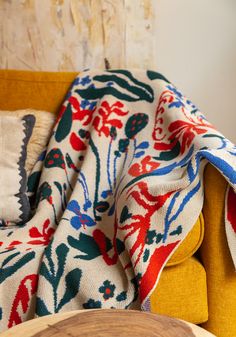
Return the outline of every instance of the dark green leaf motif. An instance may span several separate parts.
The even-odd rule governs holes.
[[[156,236],[156,231],[154,230],[148,230],[146,234],[145,243],[148,245],[150,245],[154,243],[154,240]]]
[[[36,300],[36,315],[39,316],[44,316],[52,314],[47,308],[45,303],[41,298],[37,297]]]
[[[72,191],[73,189],[70,182],[67,171],[64,156],[60,149],[58,148],[54,148],[47,154],[44,165],[47,168],[54,168],[54,167],[63,169],[65,171],[67,182],[70,187]]]
[[[127,293],[128,292],[125,291],[121,292],[118,296],[117,294],[116,300],[119,302],[123,301],[127,299]]]
[[[41,174],[41,173],[42,172],[38,171],[33,173],[29,176],[27,186],[28,192],[33,193],[35,193],[37,189],[39,182]]]
[[[70,132],[72,124],[72,110],[71,105],[69,102],[58,124],[55,135],[55,138],[57,142],[60,142],[66,138]]]
[[[149,116],[143,113],[136,113],[129,118],[125,126],[125,133],[128,138],[131,139],[144,128],[145,128],[148,123],[149,118],[147,117]]]
[[[117,135],[117,131],[115,127],[113,125],[110,130],[110,135],[112,139],[116,139]]]
[[[78,292],[80,287],[80,283],[82,272],[79,268],[72,269],[67,273],[65,273],[65,269],[67,257],[69,252],[69,248],[63,243],[61,244],[55,249],[56,261],[53,259],[52,250],[52,246],[53,242],[52,241],[45,251],[45,258],[41,265],[40,271],[40,275],[44,277],[51,285],[53,293],[53,300],[54,298],[53,308],[52,312],[56,313],[60,311],[68,302],[76,296]],[[43,299],[37,298],[37,306],[36,310],[38,315],[41,316],[50,311],[49,310],[44,303]],[[59,285],[64,284],[65,291],[61,299],[59,298],[61,291],[59,291]]]
[[[117,253],[120,255],[125,249],[125,244],[120,239],[116,238],[116,245]]]
[[[119,151],[123,153],[126,152],[127,149],[129,145],[129,139],[127,138],[123,139],[120,139],[119,142],[119,146],[118,144]]]
[[[59,182],[55,181],[54,180],[54,184],[58,190],[61,196],[63,194],[63,190],[62,186]]]
[[[10,255],[5,259],[4,260],[2,264],[2,268],[6,265],[13,259],[15,259],[13,258],[17,256],[21,253],[20,252],[16,252]]]
[[[163,238],[163,234],[159,233],[156,235],[156,243],[162,242],[161,241]]]
[[[99,247],[95,241],[92,236],[87,235],[83,233],[80,233],[79,238],[80,239],[75,239],[74,237],[70,236],[68,236],[68,241],[69,245],[77,250],[85,254],[76,255],[75,258],[79,258],[83,260],[91,260],[101,255],[101,253]],[[112,247],[111,241],[107,238],[106,241],[106,251],[109,251]]]
[[[79,238],[80,239],[77,239],[71,236],[68,236],[68,244],[75,249],[80,251],[82,254],[74,256],[74,258],[78,258],[84,260],[91,260],[96,258],[99,256],[101,256],[101,252],[98,246],[93,237],[83,233],[80,233]],[[125,246],[123,242],[120,239],[116,238],[116,245],[117,253],[120,254],[125,250]],[[106,237],[105,241],[106,245],[106,247],[105,251],[108,252],[113,247],[112,243],[110,239]]]
[[[152,159],[158,160],[169,161],[174,159],[179,156],[181,147],[179,142],[177,142],[175,146],[169,151],[166,151],[160,152],[159,156],[152,157],[154,158]]]
[[[65,283],[66,289],[63,297],[60,302],[58,306],[58,311],[73,298],[76,296],[79,290],[80,286],[80,282],[82,274],[82,271],[79,269],[77,268],[72,270],[66,275],[65,279]]]
[[[7,257],[3,262],[1,267],[0,268],[1,272],[0,273],[0,284],[4,282],[4,281],[15,273],[21,268],[35,258],[35,252],[29,252],[25,254],[23,252],[23,256],[19,258],[20,252],[16,253],[14,253]],[[18,257],[16,261],[17,262],[15,262],[11,264],[10,263],[15,257]]]
[[[47,154],[44,165],[45,165],[46,168],[57,167],[64,169],[65,168],[65,164],[64,157],[60,149],[56,148],[54,148]]]
[[[84,99],[91,99],[89,100],[99,99],[106,95],[111,95],[118,98],[118,99],[132,102],[137,101],[143,100],[149,102],[153,102],[154,98],[154,93],[152,88],[147,84],[143,82],[137,80],[129,71],[123,70],[112,70],[103,75],[98,75],[93,77],[93,83],[95,83],[95,86],[90,86],[84,89],[80,88],[74,91],[77,93]],[[107,87],[107,82],[113,82],[114,86]],[[96,81],[99,82],[99,86],[100,87],[96,88]],[[104,87],[101,86],[101,83],[104,83]]]
[[[153,71],[149,71],[151,70],[147,71],[147,75],[150,80],[155,80],[157,79],[162,80],[168,83],[170,83],[163,75],[157,72]]]
[[[36,204],[38,205],[39,202],[43,200],[49,200],[50,197],[52,193],[52,189],[50,185],[47,182],[43,182],[40,186],[38,190],[38,191],[36,199]]]
[[[180,224],[175,230],[170,233],[171,236],[180,235],[182,232],[182,227]]]
[[[150,253],[149,249],[145,249],[145,251],[143,257],[143,262],[147,262],[147,261],[149,257]]]
[[[85,303],[83,304],[83,308],[86,309],[97,309],[102,307],[101,301],[95,301],[94,299],[90,299]]]
[[[102,213],[106,212],[109,208],[110,206],[108,202],[104,201],[101,201],[97,203],[96,206],[96,210],[101,213]]]
[[[128,207],[126,206],[124,206],[121,213],[120,218],[120,223],[124,223],[124,222],[132,217],[132,215],[133,214],[129,213]]]

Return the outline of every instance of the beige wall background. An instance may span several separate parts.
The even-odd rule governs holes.
[[[158,69],[162,72],[182,90],[205,114],[208,119],[223,133],[234,142],[236,143],[236,0],[156,0],[157,24],[156,36],[155,37],[158,51],[157,56]]]
[[[106,58],[109,62],[111,67],[116,68],[144,67],[157,69],[163,73],[183,91],[227,137],[236,143],[236,110],[235,106],[236,88],[236,0],[53,0],[0,0],[0,68],[25,69],[29,70],[74,71],[90,67],[104,68]]]

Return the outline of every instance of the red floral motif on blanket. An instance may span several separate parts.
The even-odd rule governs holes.
[[[92,109],[82,109],[81,106],[80,102],[76,97],[72,96],[70,96],[68,100],[67,104],[70,104],[72,109],[72,120],[77,120],[82,121],[82,123],[84,126],[90,124],[90,123],[92,119],[95,108],[91,110]],[[62,105],[62,106],[58,115],[57,122],[59,122],[59,121],[63,115],[67,107],[67,105]]]
[[[47,246],[50,242],[50,240],[55,231],[52,227],[48,227],[50,226],[50,221],[48,218],[44,223],[43,227],[42,232],[39,231],[37,227],[32,227],[29,231],[29,236],[34,239],[27,242],[28,244],[37,245],[43,245]]]
[[[15,325],[22,323],[22,310],[24,314],[25,313],[29,310],[29,305],[32,299],[32,296],[36,293],[38,281],[38,275],[36,274],[31,274],[33,275],[28,275],[23,279],[21,281],[17,290],[16,296],[15,296],[11,310],[11,311],[8,324],[8,328],[10,328]]]
[[[72,96],[71,96],[68,101],[70,102],[73,109],[72,119],[82,121],[82,125],[86,126],[87,125],[91,123],[93,116],[94,111],[96,110],[95,108],[91,110],[92,109],[82,109],[80,103],[80,102],[76,97]]]
[[[130,168],[128,172],[130,175],[135,177],[143,174],[152,172],[154,170],[160,166],[160,163],[155,162],[157,161],[151,161],[152,157],[148,155],[142,159],[140,164],[138,163],[134,163]]]
[[[169,90],[165,90],[161,95],[158,106],[156,111],[155,124],[152,136],[155,141],[154,147],[156,150],[165,151],[172,150],[176,145],[179,141],[181,145],[180,153],[183,154],[186,150],[186,148],[189,148],[193,141],[196,135],[204,134],[209,131],[209,128],[213,129],[215,128],[200,116],[195,116],[192,118],[189,114],[185,112],[184,103],[181,107],[183,114],[187,120],[177,120],[169,124],[168,128],[164,127],[169,130],[169,134],[163,133],[164,132],[164,128],[163,126],[164,120],[162,116],[164,113],[166,108],[168,108],[168,105],[172,104],[176,98],[176,96],[173,92]]]
[[[141,301],[144,301],[149,294],[150,296],[150,292],[153,288],[154,290],[155,285],[158,281],[158,278],[167,259],[180,241],[176,241],[176,242],[157,248],[155,250],[149,261],[149,264],[146,271],[143,276],[140,282],[140,291],[139,293]]]
[[[93,237],[99,248],[101,252],[103,258],[106,264],[110,266],[116,264],[118,259],[119,254],[118,254],[116,242],[117,232],[118,227],[117,226],[117,219],[114,225],[115,232],[114,230],[113,243],[114,251],[113,256],[111,256],[107,253],[106,248],[106,237],[104,233],[99,229],[96,229],[93,233]]]
[[[132,197],[136,201],[138,205],[142,207],[147,212],[143,215],[139,214],[132,215],[131,218],[133,221],[129,224],[120,225],[118,228],[123,231],[126,230],[128,231],[124,238],[124,242],[131,236],[135,237],[134,233],[138,233],[129,252],[131,259],[138,250],[139,250],[136,258],[133,264],[134,268],[138,263],[143,253],[146,241],[146,236],[149,229],[151,225],[151,219],[152,215],[156,212],[162,207],[173,192],[169,192],[162,195],[155,195],[151,194],[148,188],[148,184],[145,182],[139,182],[134,186],[129,189],[128,194],[128,198]]]
[[[49,244],[52,237],[55,231],[55,229],[51,227],[50,226],[50,220],[46,219],[43,225],[42,231],[41,231],[36,227],[35,226],[30,228],[28,234],[29,238],[33,239],[28,241],[25,243],[29,245],[26,249],[26,250],[30,250],[30,245],[40,245],[46,246]],[[25,242],[24,242],[16,240],[10,242],[6,248],[4,249],[8,249],[10,250],[16,247],[17,246],[24,244]],[[0,246],[4,244],[4,242],[0,242]]]
[[[122,121],[119,119],[115,118],[111,118],[111,115],[114,114],[118,116],[123,116],[127,115],[128,111],[123,111],[124,104],[118,101],[111,105],[106,101],[101,102],[101,106],[98,110],[98,115],[94,118],[93,123],[94,128],[98,131],[99,136],[101,136],[102,132],[107,138],[110,134],[110,127],[115,127],[121,129],[123,125]]]

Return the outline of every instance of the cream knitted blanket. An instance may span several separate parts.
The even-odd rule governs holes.
[[[4,228],[0,231],[0,326],[3,330],[37,315],[41,316],[53,313],[85,308],[139,308],[149,310],[149,297],[158,282],[161,272],[167,261],[195,224],[203,206],[203,170],[208,161],[219,170],[232,187],[226,199],[226,227],[229,245],[233,259],[236,265],[236,233],[235,207],[236,199],[233,189],[236,185],[236,147],[213,127],[191,101],[186,98],[160,74],[152,71],[136,71],[116,70],[112,71],[85,71],[76,78],[61,109],[47,150],[39,159],[29,180],[29,192],[32,204],[36,204],[36,211],[32,218],[24,227]]]

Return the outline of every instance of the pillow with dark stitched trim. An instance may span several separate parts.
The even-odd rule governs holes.
[[[21,225],[27,222],[30,217],[30,204],[26,193],[27,187],[27,176],[25,168],[25,164],[27,151],[27,145],[31,136],[35,121],[35,117],[32,115],[25,115],[24,117],[6,116],[0,116],[0,219],[5,223],[9,222]]]
[[[27,146],[27,156],[25,164],[25,167],[28,177],[37,161],[39,156],[45,148],[51,136],[54,123],[57,117],[52,113],[45,111],[33,109],[20,109],[22,110],[8,111],[4,110],[0,110],[0,116],[11,116],[23,118],[26,115],[33,115],[35,118],[35,124],[29,142]]]

